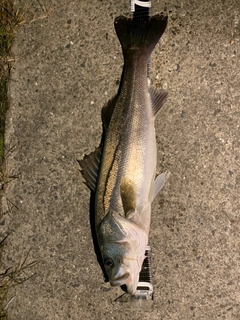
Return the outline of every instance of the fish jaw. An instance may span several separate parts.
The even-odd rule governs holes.
[[[133,295],[136,291],[139,280],[139,273],[140,273],[143,261],[145,258],[145,249],[143,253],[135,260],[135,264],[133,260],[126,257],[123,260],[124,265],[129,265],[129,269],[131,269],[130,274],[131,274],[131,278],[126,281],[127,292],[131,295]]]
[[[125,267],[121,265],[117,274],[115,278],[111,279],[110,282],[111,286],[121,286],[125,284],[126,284],[131,281],[131,277],[129,272],[127,271]]]
[[[101,251],[105,269],[108,275],[111,286],[119,286],[126,285],[127,291],[131,295],[135,293],[139,279],[139,274],[141,270],[142,264],[145,257],[145,252],[148,241],[148,234],[133,222],[121,216],[108,214],[102,223],[98,232],[98,238],[99,246]]]
[[[110,281],[111,286],[116,287],[114,286],[119,286],[126,285],[127,291],[130,295],[133,295],[136,291],[139,279],[139,274],[141,270],[137,261],[137,259],[128,258],[124,257],[123,259],[123,263],[119,269],[119,271],[115,278]],[[131,264],[129,264],[129,260],[131,260]],[[128,265],[128,267],[125,266]],[[135,259],[135,264],[134,262]]]

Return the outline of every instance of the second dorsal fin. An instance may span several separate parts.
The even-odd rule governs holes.
[[[110,99],[103,107],[101,113],[103,125],[105,130],[107,130],[108,127],[111,119],[116,102],[117,98],[117,95],[116,95]]]

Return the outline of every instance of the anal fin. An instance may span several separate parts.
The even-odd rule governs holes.
[[[163,89],[155,89],[154,87],[150,87],[149,90],[149,92],[151,100],[153,111],[154,116],[156,115],[167,99],[168,93],[168,92]]]

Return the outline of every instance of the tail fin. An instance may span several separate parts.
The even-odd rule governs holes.
[[[167,25],[167,17],[160,15],[156,15],[146,20],[138,20],[127,18],[123,16],[120,16],[115,19],[115,29],[123,50],[124,55],[131,50],[138,50],[140,49],[148,52],[149,56],[161,37],[165,30]]]

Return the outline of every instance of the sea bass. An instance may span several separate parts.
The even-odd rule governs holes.
[[[164,184],[168,177],[168,173],[163,173],[156,177],[156,142],[154,122],[156,115],[167,98],[167,92],[163,90],[157,90],[148,86],[147,67],[150,55],[163,33],[167,25],[167,17],[156,15],[147,20],[139,21],[120,16],[115,19],[115,29],[122,47],[124,63],[120,86],[118,92],[102,109],[103,135],[101,146],[78,162],[82,168],[81,172],[85,179],[88,186],[95,194],[95,229],[105,269],[107,273],[112,286],[120,286],[125,285],[129,294],[133,295],[136,290],[148,240],[151,216],[151,203]]]

